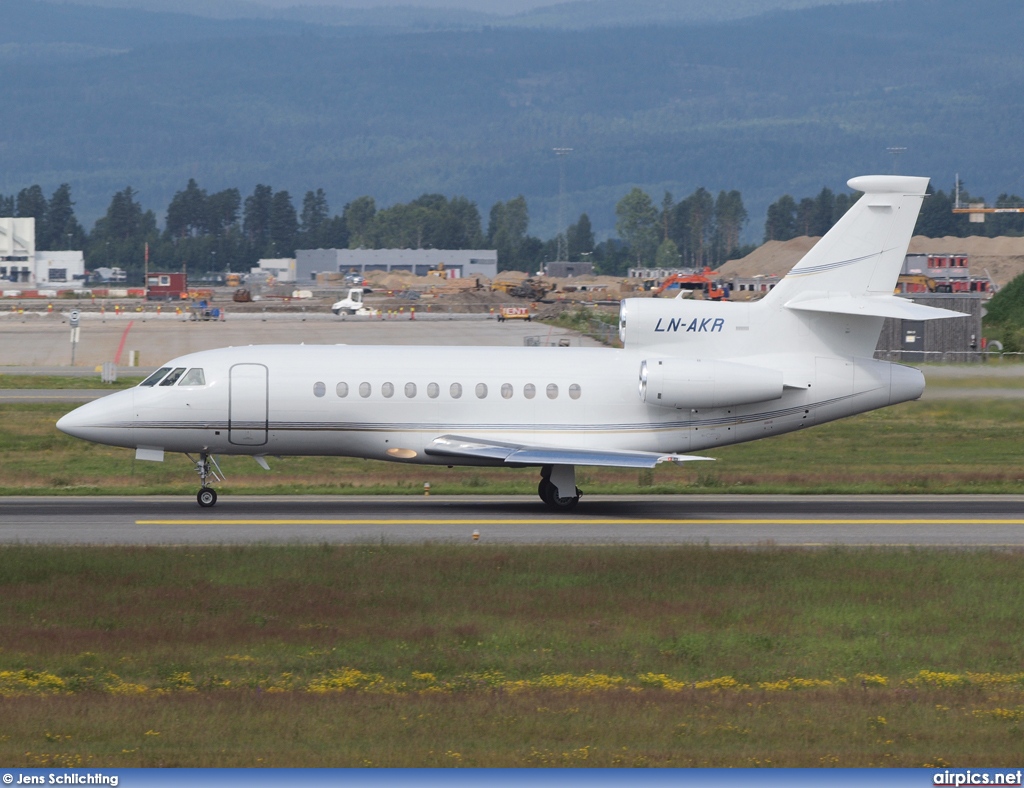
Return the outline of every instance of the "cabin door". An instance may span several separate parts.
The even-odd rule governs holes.
[[[229,399],[229,442],[238,445],[254,446],[266,444],[267,440],[268,402],[268,368],[261,364],[236,364],[230,368]]]

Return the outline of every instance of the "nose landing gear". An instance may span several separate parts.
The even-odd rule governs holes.
[[[542,467],[541,479],[538,486],[538,494],[542,501],[550,508],[561,511],[570,511],[578,504],[582,493],[575,483],[575,467],[560,465],[556,466],[546,465]]]
[[[194,464],[201,483],[201,488],[197,494],[197,503],[205,509],[213,506],[217,503],[217,494],[215,490],[207,485],[207,480],[211,478],[216,481],[224,481],[222,472],[214,457],[205,452],[201,452],[197,461],[191,455],[185,454]]]

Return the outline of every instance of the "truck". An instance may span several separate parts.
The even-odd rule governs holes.
[[[365,309],[363,299],[365,289],[361,287],[350,288],[346,297],[334,303],[331,308],[332,312],[336,315],[347,314],[356,314]]]
[[[186,273],[168,273],[154,272],[147,275],[145,285],[147,300],[163,300],[167,301],[189,298]]]

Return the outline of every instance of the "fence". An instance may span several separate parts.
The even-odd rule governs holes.
[[[877,350],[874,355],[876,359],[910,364],[917,363],[1002,363],[1011,364],[1024,362],[1024,353],[1018,352],[986,351],[929,351],[895,350],[883,351]]]

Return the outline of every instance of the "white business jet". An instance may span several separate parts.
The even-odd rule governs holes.
[[[653,467],[660,463],[709,459],[690,452],[781,434],[919,397],[925,386],[917,369],[872,359],[884,317],[923,320],[962,316],[956,312],[919,305],[892,295],[929,180],[902,176],[865,176],[849,180],[849,187],[865,194],[764,299],[747,303],[644,299],[623,300],[619,319],[624,349],[265,345],[203,351],[173,359],[136,387],[101,398],[62,417],[56,426],[65,433],[99,443],[134,448],[138,459],[162,462],[165,452],[183,452],[194,463],[202,485],[196,497],[201,507],[214,506],[218,496],[208,482],[221,478],[215,455],[250,455],[266,469],[266,455],[348,456],[430,465],[540,466],[539,496],[551,508],[567,510],[578,504],[575,466]]]

